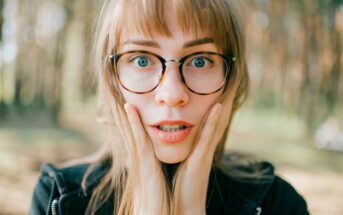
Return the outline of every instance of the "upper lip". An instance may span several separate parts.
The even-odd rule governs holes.
[[[165,124],[170,125],[180,124],[190,127],[188,126],[192,126],[194,125],[190,123],[185,121],[179,120],[171,121],[173,120],[162,120],[164,121],[160,121],[156,123],[149,125],[152,126],[156,127],[154,126],[167,125]]]

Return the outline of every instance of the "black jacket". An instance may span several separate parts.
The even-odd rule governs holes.
[[[302,197],[296,192],[292,186],[279,177],[274,175],[274,166],[264,161],[262,165],[266,172],[270,177],[258,183],[253,183],[249,180],[245,181],[237,180],[230,177],[218,168],[213,168],[210,174],[210,180],[208,188],[206,208],[207,214],[219,215],[223,214],[228,215],[253,215],[257,214],[274,215],[303,215],[308,214],[306,203]],[[90,164],[78,165],[62,169],[58,169],[49,164],[45,163],[41,169],[41,175],[34,191],[29,215],[48,215],[52,214],[65,215],[78,215],[84,214],[88,202],[93,188],[100,180],[104,173],[104,166],[99,165],[92,174],[90,179],[86,185],[86,189],[85,194],[81,188],[81,183],[83,176]],[[113,196],[100,209],[97,214],[113,214]]]

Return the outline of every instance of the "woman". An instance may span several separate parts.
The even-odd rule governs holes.
[[[231,154],[223,156],[225,143],[232,116],[245,99],[248,88],[248,80],[245,53],[245,37],[239,8],[236,1],[226,0],[113,0],[105,2],[96,37],[94,55],[99,87],[99,112],[109,128],[109,142],[95,158],[87,163],[58,169],[48,164],[43,164],[42,173],[34,192],[30,214],[176,214],[279,214],[308,214],[305,201],[288,183],[273,175],[273,167],[267,163],[257,163],[241,162]]]

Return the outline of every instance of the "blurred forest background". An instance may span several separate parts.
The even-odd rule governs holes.
[[[254,154],[259,158],[273,162],[281,175],[291,182],[307,201],[311,214],[343,214],[343,36],[343,0],[244,0],[247,6],[247,23],[248,61],[252,87],[249,101],[236,116],[227,150],[237,150]],[[29,207],[33,188],[39,175],[39,168],[43,161],[57,163],[84,156],[95,150],[105,137],[100,126],[95,121],[96,92],[90,62],[92,57],[90,53],[96,22],[103,0],[0,0],[0,210],[0,214],[26,214]]]

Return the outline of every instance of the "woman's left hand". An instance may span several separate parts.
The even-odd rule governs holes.
[[[179,214],[183,215],[194,214],[206,214],[206,200],[210,171],[212,166],[213,156],[220,138],[223,134],[230,118],[230,113],[227,113],[228,116],[224,116],[220,117],[223,106],[222,104],[217,103],[210,110],[202,131],[194,148],[194,149],[185,162],[181,180],[179,204]],[[228,103],[224,107],[226,106],[233,103]]]

